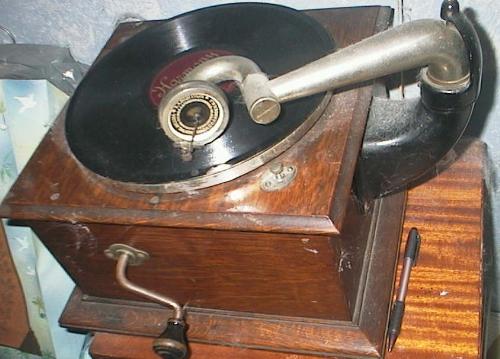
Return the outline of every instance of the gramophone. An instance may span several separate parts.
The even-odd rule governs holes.
[[[1,205],[0,214],[32,228],[78,285],[61,318],[61,324],[71,329],[155,336],[154,349],[164,358],[182,358],[187,356],[186,333],[190,341],[303,353],[354,357],[382,357],[405,199],[405,190],[429,177],[438,161],[451,149],[464,131],[480,89],[482,58],[476,33],[454,0],[444,0],[440,20],[417,20],[385,31],[391,16],[390,9],[375,7],[300,12],[281,6],[249,3],[222,5],[194,11],[169,20],[124,24],[117,29]],[[373,79],[420,67],[420,99],[399,101],[374,96]]]

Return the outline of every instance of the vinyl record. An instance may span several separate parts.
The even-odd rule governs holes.
[[[221,86],[230,102],[230,118],[228,127],[219,138],[194,151],[190,160],[185,159],[160,127],[157,112],[161,97],[171,88],[182,81],[183,76],[196,65],[211,58],[230,54],[248,57],[254,61],[271,77],[280,75],[333,51],[333,42],[323,28],[314,20],[301,12],[280,6],[263,4],[232,4],[197,10],[166,21],[152,22],[149,27],[116,47],[91,68],[72,98],[66,114],[66,137],[72,152],[84,166],[100,176],[125,183],[152,185],[199,179],[222,168],[230,168],[255,157],[277,144],[295,131],[315,112],[326,94],[318,95],[284,104],[279,118],[270,125],[257,125],[250,118],[238,88],[234,84],[226,83]],[[250,165],[244,172],[253,169]],[[222,176],[227,180],[230,176]]]

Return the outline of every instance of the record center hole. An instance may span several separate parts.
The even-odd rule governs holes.
[[[204,103],[200,102],[191,102],[183,107],[180,113],[180,120],[186,127],[195,128],[201,126],[207,122],[210,118],[211,112],[210,108]]]

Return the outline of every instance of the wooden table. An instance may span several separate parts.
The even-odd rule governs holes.
[[[483,144],[477,141],[462,141],[455,151],[459,158],[438,176],[409,192],[402,239],[405,240],[410,227],[417,227],[421,233],[422,243],[419,260],[411,278],[405,317],[401,334],[392,353],[388,353],[387,358],[423,359],[421,358],[482,358],[484,297],[483,288],[483,209],[485,193],[483,182],[485,163],[485,149]],[[152,338],[126,336],[103,333],[97,333],[91,347],[93,358],[158,359],[151,349]],[[248,359],[252,358],[271,359],[312,359],[316,357],[191,343],[191,358]]]

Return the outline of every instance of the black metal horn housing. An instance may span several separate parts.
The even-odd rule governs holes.
[[[462,135],[468,123],[480,90],[482,71],[482,52],[476,31],[464,14],[458,11],[458,7],[450,7],[441,12],[443,19],[454,24],[460,33],[469,52],[470,72],[470,85],[466,90],[456,93],[441,92],[421,81],[421,99],[400,101],[378,98],[373,100],[355,175],[355,189],[360,199],[367,200],[388,195],[417,185],[436,171],[436,165],[453,147]],[[455,1],[444,1],[443,7]]]

